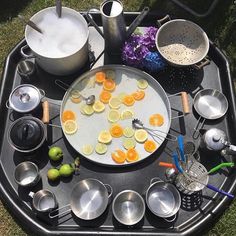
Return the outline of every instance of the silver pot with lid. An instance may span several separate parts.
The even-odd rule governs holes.
[[[45,97],[45,92],[42,90],[30,84],[23,84],[18,86],[10,93],[9,99],[6,105],[8,109],[9,108],[20,113],[29,113],[36,109],[40,103],[43,97]]]
[[[9,128],[8,133],[8,141],[12,147],[16,150],[20,152],[27,153],[35,151],[42,146],[45,140],[46,136],[46,128],[43,122],[37,118],[30,116],[24,116],[14,121]]]

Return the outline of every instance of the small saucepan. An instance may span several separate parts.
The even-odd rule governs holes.
[[[75,185],[72,191],[71,195],[70,204],[64,206],[56,210],[49,213],[49,217],[52,218],[65,215],[71,211],[79,218],[83,220],[93,220],[97,218],[103,214],[106,209],[113,192],[112,188],[109,184],[104,184],[100,181],[96,179],[86,179],[79,182]],[[68,207],[71,208],[65,211],[55,215],[55,212]]]
[[[167,183],[163,181],[159,178],[154,178],[150,181],[150,185],[146,192],[146,202],[148,207],[153,214],[164,219],[168,222],[172,222],[176,219],[176,215],[179,210],[181,203],[181,199],[180,195],[178,191],[173,184]]]

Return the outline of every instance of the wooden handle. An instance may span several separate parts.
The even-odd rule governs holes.
[[[43,115],[42,119],[43,123],[48,124],[49,122],[49,105],[48,101],[44,101],[42,104],[43,111]]]
[[[183,110],[184,114],[189,114],[190,113],[190,109],[188,100],[188,96],[186,92],[181,92],[181,97]]]

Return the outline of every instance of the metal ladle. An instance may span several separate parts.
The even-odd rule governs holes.
[[[18,15],[18,17],[21,21],[35,30],[40,33],[43,34],[43,32],[33,21],[29,20],[27,21],[22,15]]]

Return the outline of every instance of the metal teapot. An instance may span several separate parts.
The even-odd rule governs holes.
[[[91,9],[87,14],[87,18],[90,23],[94,26],[100,35],[104,38],[105,42],[105,47],[106,51],[110,54],[119,54],[121,50],[122,46],[124,42],[134,31],[148,13],[150,8],[146,7],[143,10],[136,18],[132,23],[126,31],[126,26],[124,18],[123,9],[123,4],[118,0],[107,0],[102,2],[100,6],[100,11],[102,19],[103,33],[100,28],[95,22],[89,13],[95,10]]]

